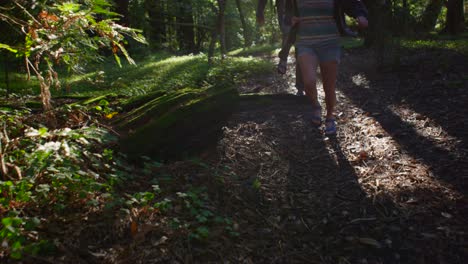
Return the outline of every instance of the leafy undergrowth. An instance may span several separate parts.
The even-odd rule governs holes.
[[[78,95],[83,96],[109,94],[81,102],[71,99],[55,100],[57,107],[52,113],[42,114],[26,109],[22,103],[24,96],[8,100],[9,107],[0,109],[0,155],[1,159],[0,200],[0,242],[0,260],[7,262],[18,260],[34,263],[46,259],[67,263],[97,258],[89,248],[114,251],[105,256],[122,257],[118,247],[109,247],[109,243],[126,244],[130,240],[136,242],[148,232],[160,232],[166,235],[161,239],[175,242],[186,241],[196,244],[209,240],[236,236],[233,223],[214,201],[218,188],[220,171],[198,161],[164,165],[147,157],[141,157],[138,164],[128,162],[127,156],[118,151],[116,133],[105,123],[121,113],[120,99],[160,90],[174,90],[184,87],[207,87],[214,84],[226,87],[245,82],[248,78],[266,73],[271,70],[271,63],[253,58],[229,58],[223,61],[217,61],[210,67],[206,62],[206,56],[194,56],[174,57],[158,61],[148,61],[137,67],[110,70],[99,79],[86,83],[86,79],[102,75],[98,72],[83,79],[75,79],[76,83],[86,84]],[[158,227],[148,228],[147,221],[156,222]],[[186,173],[181,173],[180,166],[191,167]]]
[[[214,232],[219,235],[235,236],[231,220],[219,212],[212,205],[206,186],[196,185],[198,181],[187,176],[192,174],[178,175],[167,171],[166,166],[143,156],[139,165],[128,164],[125,155],[115,150],[116,138],[111,132],[99,124],[97,116],[89,115],[80,108],[63,107],[54,113],[59,123],[68,127],[51,130],[40,125],[48,116],[32,115],[27,111],[2,112],[0,123],[2,127],[1,138],[1,150],[0,213],[1,221],[0,238],[2,245],[0,252],[0,260],[17,259],[33,262],[47,255],[65,255],[66,262],[76,261],[80,251],[76,247],[82,236],[98,234],[91,219],[95,219],[102,224],[118,228],[113,235],[120,237],[124,242],[126,237],[138,238],[143,233],[148,231],[145,227],[145,221],[157,219],[161,229],[166,233],[192,241],[203,241],[211,237]],[[189,162],[193,165],[191,171],[203,170],[208,177],[215,179],[216,172],[199,162]],[[105,240],[89,241],[94,246],[102,248]],[[117,224],[108,219],[118,219]],[[92,121],[83,123],[84,119]]]

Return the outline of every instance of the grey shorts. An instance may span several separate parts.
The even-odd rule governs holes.
[[[339,44],[338,45],[332,44],[334,45],[297,45],[296,48],[297,56],[299,57],[302,55],[306,54],[310,54],[315,56],[318,58],[319,62],[324,62],[333,61],[340,62],[341,52],[341,48]]]

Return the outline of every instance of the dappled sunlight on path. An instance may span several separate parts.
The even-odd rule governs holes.
[[[461,246],[466,237],[466,182],[465,176],[467,171],[466,150],[459,142],[465,140],[451,136],[437,121],[400,104],[390,103],[398,94],[401,83],[396,73],[377,74],[369,65],[358,60],[369,56],[368,51],[360,50],[346,54],[340,68],[337,115],[339,128],[337,138],[324,137],[320,130],[312,127],[308,118],[310,107],[306,98],[273,94],[295,94],[293,75],[294,67],[291,61],[285,77],[276,75],[273,79],[279,83],[276,91],[257,89],[261,93],[271,94],[243,101],[225,131],[219,148],[220,162],[233,169],[237,177],[232,177],[234,200],[226,206],[237,212],[234,217],[240,226],[242,245],[238,250],[245,252],[239,260],[248,262],[371,263],[435,263],[461,263],[464,252]],[[323,103],[323,88],[318,84],[319,98]]]

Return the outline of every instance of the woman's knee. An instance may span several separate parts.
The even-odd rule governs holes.
[[[307,78],[303,78],[303,82],[305,87],[308,88],[315,88],[316,86],[316,78],[306,77]]]

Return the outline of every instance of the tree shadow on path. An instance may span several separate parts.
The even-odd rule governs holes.
[[[398,144],[402,150],[428,166],[436,179],[450,185],[454,189],[466,195],[468,188],[465,176],[468,172],[468,163],[466,159],[466,150],[455,149],[445,145],[446,142],[439,142],[433,137],[425,136],[420,130],[433,125],[430,121],[435,121],[435,126],[441,126],[451,134],[459,136],[458,141],[463,142],[461,146],[465,146],[468,138],[461,135],[462,131],[451,129],[451,125],[446,119],[447,115],[462,115],[462,108],[456,109],[452,101],[458,101],[465,100],[464,97],[457,98],[449,95],[444,91],[434,95],[422,87],[413,88],[413,91],[409,92],[404,84],[408,84],[411,80],[402,81],[396,73],[384,74],[370,73],[370,68],[360,61],[348,61],[346,75],[342,79],[344,84],[339,86],[340,90],[351,102],[377,121],[381,126]],[[415,111],[414,116],[402,114],[398,108],[405,104]],[[410,122],[415,119],[425,119],[426,123],[421,126]],[[356,77],[366,79],[366,84],[356,80]],[[411,92],[414,96],[405,96]],[[353,60],[357,60],[357,56],[353,56]],[[438,101],[438,105],[430,104]]]
[[[239,260],[257,263],[358,263],[364,261],[368,263],[397,263],[402,254],[399,247],[391,247],[389,241],[398,241],[404,226],[392,226],[396,231],[390,231],[391,224],[398,218],[393,215],[394,207],[390,202],[382,203],[372,201],[361,187],[356,172],[341,149],[340,138],[325,138],[317,128],[312,127],[306,118],[310,107],[306,100],[282,95],[278,96],[271,95],[261,100],[248,99],[242,102],[239,110],[225,130],[225,137],[219,146],[223,164],[233,169],[237,176],[238,188],[231,190],[237,193],[236,198],[226,204],[226,211],[236,211],[234,218],[240,226],[239,247],[234,252],[242,256]]]

